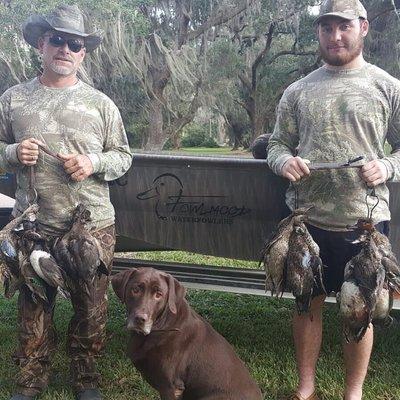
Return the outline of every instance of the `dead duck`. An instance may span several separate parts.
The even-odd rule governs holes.
[[[365,326],[368,326],[368,316],[369,316],[366,304],[359,287],[353,278],[349,278],[343,282],[340,292],[338,292],[336,296],[337,304],[339,308],[339,312],[342,319],[343,327],[343,332],[346,342],[355,341],[360,341],[366,330]]]
[[[298,314],[307,313],[309,310],[314,289],[319,284],[323,289],[322,278],[322,262],[319,256],[319,248],[312,237],[303,221],[294,220],[293,225],[293,230],[289,239],[289,247],[286,265],[287,287],[293,294],[296,300]]]
[[[30,221],[35,219],[39,209],[38,205],[34,204],[29,207],[19,216],[10,221],[0,232],[0,261],[2,265],[1,272],[4,289],[4,293],[7,298],[11,298],[19,287],[23,280],[20,275],[20,261],[18,256],[20,244],[19,245],[20,234],[23,229],[23,221]]]
[[[20,242],[25,254],[29,256],[29,261],[34,271],[47,285],[56,289],[64,298],[69,298],[69,292],[66,283],[64,271],[62,269],[51,254],[46,242],[46,239],[38,232],[36,220],[32,220],[23,222],[24,229],[21,235]]]
[[[369,235],[377,247],[380,255],[381,255],[381,262],[386,272],[386,278],[390,289],[400,293],[400,266],[394,253],[388,237],[377,230],[371,218],[360,218],[355,225],[347,227],[350,229],[358,231],[360,235],[357,241],[360,242],[364,242],[367,236]]]
[[[389,305],[389,299],[385,296],[384,288],[386,272],[381,263],[381,255],[371,235],[367,234],[363,242],[362,250],[346,264],[344,276],[344,282],[338,295],[337,299],[344,326],[344,335],[347,341],[352,341],[359,342],[363,337],[370,324],[374,319],[377,321],[385,320],[390,310],[385,304]]]
[[[305,220],[307,211],[312,207],[305,207],[294,210],[288,217],[279,222],[276,230],[269,239],[265,243],[261,253],[261,259],[259,264],[264,266],[266,273],[266,290],[271,290],[271,296],[277,295],[277,297],[283,293],[284,289],[284,274],[286,261],[289,248],[289,239],[293,229],[294,221],[301,221]]]
[[[102,258],[102,249],[98,241],[89,231],[86,227],[87,223],[91,221],[90,212],[83,204],[79,204],[74,210],[71,229],[60,239],[54,245],[54,254],[57,261],[63,268],[69,279],[81,281],[87,293],[89,293],[89,288],[96,275],[102,273],[108,275],[109,272]]]
[[[0,256],[3,261],[10,266],[11,272],[17,275],[19,272],[15,269],[18,265],[18,242],[20,237],[19,232],[25,229],[23,223],[26,221],[33,221],[36,219],[36,215],[39,209],[39,208],[36,204],[31,206],[23,213],[19,216],[15,218],[6,225],[0,232]]]

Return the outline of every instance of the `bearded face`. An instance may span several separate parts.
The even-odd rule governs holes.
[[[85,48],[83,47],[78,51],[73,52],[65,41],[63,45],[55,45],[50,42],[50,37],[54,35],[62,37],[66,41],[69,39],[80,40],[80,38],[73,35],[60,34],[50,31],[49,31],[39,40],[39,47],[42,57],[42,64],[44,71],[60,76],[75,76],[85,56]]]
[[[324,47],[319,44],[319,50],[322,58],[328,65],[337,66],[344,66],[350,63],[355,59],[362,53],[364,46],[364,37],[360,34],[358,38],[351,42],[347,43],[343,43],[336,45],[332,45],[328,47]]]
[[[323,59],[328,65],[335,66],[345,66],[349,64],[358,57],[362,53],[364,45],[364,38],[368,29],[368,24],[363,21],[356,20],[350,21],[345,20],[335,17],[323,19],[318,27],[319,49],[320,53]]]

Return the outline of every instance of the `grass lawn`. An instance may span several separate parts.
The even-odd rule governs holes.
[[[243,156],[252,157],[251,152],[242,149],[234,150],[233,150],[229,147],[208,148],[198,147],[194,147],[190,148],[181,148],[180,151],[184,153],[190,153],[194,155],[196,154],[217,155],[222,155]]]
[[[296,377],[293,346],[291,336],[291,316],[293,303],[289,300],[268,299],[255,296],[189,290],[188,297],[190,304],[220,332],[233,345],[240,356],[246,363],[265,394],[265,400],[281,399],[293,389],[296,383]],[[157,395],[142,379],[125,356],[125,351],[128,335],[124,328],[125,312],[124,308],[110,289],[110,304],[108,326],[108,343],[103,356],[99,363],[99,369],[102,373],[102,390],[105,399],[116,400],[149,400],[158,399]],[[400,399],[400,327],[396,325],[385,331],[377,331],[375,346],[365,387],[365,400],[391,400]],[[336,306],[331,304],[325,306],[324,317],[324,341],[318,368],[318,385],[321,399],[332,400],[341,398],[343,383],[340,324],[337,315]],[[16,299],[6,300],[0,292],[0,400],[8,400],[13,389],[12,379],[17,371],[11,360],[12,352],[16,344],[15,336],[16,328]],[[64,351],[65,339],[64,335],[71,313],[71,308],[67,301],[59,299],[55,317],[60,343],[59,350],[54,360],[52,385],[39,399],[48,400],[74,399],[68,384],[68,361]],[[255,267],[254,263],[236,262],[179,252],[133,254],[138,258],[149,258],[154,257],[181,262],[199,263],[245,267]],[[394,312],[395,317],[400,318],[400,314]]]

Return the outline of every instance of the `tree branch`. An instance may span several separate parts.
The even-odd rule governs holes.
[[[230,20],[247,9],[249,3],[247,0],[243,0],[239,5],[229,12],[226,8],[221,8],[214,13],[209,19],[195,30],[188,34],[187,40],[192,40],[198,37],[212,27],[221,25]]]
[[[238,76],[243,85],[244,86],[245,86],[247,90],[251,93],[252,89],[252,84],[248,77],[245,75],[243,71],[240,71],[238,74]]]
[[[199,80],[196,85],[196,91],[192,100],[189,106],[189,108],[185,115],[178,117],[177,118],[176,113],[172,119],[171,123],[165,130],[168,135],[179,133],[184,127],[186,125],[192,121],[200,105],[200,90],[202,82]]]
[[[272,58],[268,60],[267,64],[269,65],[271,64],[277,59],[282,56],[289,55],[303,56],[314,55],[314,56],[318,54],[318,53],[314,51],[304,52],[299,52],[295,50],[289,50],[285,51],[282,51],[275,54]]]
[[[191,20],[190,13],[188,10],[187,5],[181,1],[176,1],[177,10],[178,24],[178,31],[176,43],[177,47],[177,49],[179,49],[187,42],[188,34],[188,28],[190,20]]]
[[[276,26],[275,23],[272,23],[269,28],[268,32],[266,35],[267,38],[266,43],[263,49],[257,56],[255,60],[252,65],[252,90],[255,90],[257,86],[257,69],[268,53],[269,53],[271,46],[273,34]]]
[[[400,0],[386,0],[382,1],[378,4],[376,4],[367,10],[368,16],[368,20],[371,22],[375,20],[377,18],[383,15],[391,12],[397,10],[395,9],[400,8]]]
[[[235,104],[236,103],[240,106],[245,109],[247,113],[250,113],[252,111],[250,107],[244,102],[239,100],[240,99],[234,99]]]

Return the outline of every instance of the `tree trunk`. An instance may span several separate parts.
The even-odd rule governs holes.
[[[221,116],[220,115],[217,119],[217,144],[221,146],[225,146],[227,143],[228,142],[226,128],[226,123],[225,119]]]
[[[181,138],[179,132],[175,132],[175,133],[171,135],[171,139],[173,148],[175,150],[179,150],[181,147]]]
[[[149,119],[148,134],[147,141],[144,148],[146,150],[150,150],[154,151],[162,149],[168,138],[163,129],[163,111],[164,105],[156,98],[152,98],[150,101],[150,108]]]

